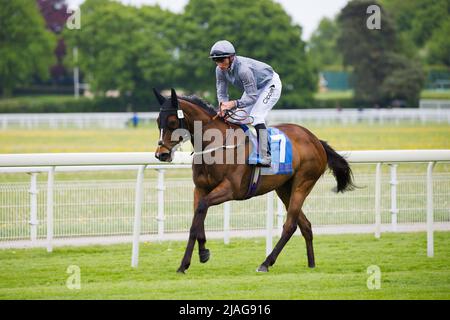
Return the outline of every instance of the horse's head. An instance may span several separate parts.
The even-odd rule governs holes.
[[[189,138],[190,134],[187,130],[183,111],[179,106],[178,98],[174,89],[171,88],[171,98],[166,98],[159,93],[156,89],[153,89],[155,95],[161,107],[157,121],[160,134],[158,142],[158,146],[155,153],[155,157],[161,161],[170,162],[173,160],[173,154],[180,144]]]

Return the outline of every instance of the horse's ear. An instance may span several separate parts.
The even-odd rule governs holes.
[[[163,105],[165,103],[166,99],[166,98],[159,93],[154,87],[153,90],[153,91],[160,105]]]
[[[171,88],[171,97],[172,105],[173,107],[178,109],[178,100],[177,95],[175,89]]]

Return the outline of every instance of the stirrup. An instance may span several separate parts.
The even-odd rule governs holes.
[[[265,168],[269,168],[271,167],[271,163],[263,163],[265,164],[261,163],[257,163],[256,166]]]
[[[256,164],[256,166],[265,167],[271,167],[271,158],[269,157],[262,159]]]

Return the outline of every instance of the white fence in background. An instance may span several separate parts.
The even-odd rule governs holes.
[[[130,126],[133,113],[125,112],[116,112],[114,113],[38,113],[34,114],[30,113],[22,114],[0,114],[0,129],[4,130],[17,128],[24,129],[47,128],[54,129],[73,128],[77,129],[98,128],[112,129],[119,128],[123,128]],[[143,123],[156,120],[158,114],[154,112],[144,112],[138,114],[140,122]]]
[[[422,99],[419,104],[419,108],[428,109],[450,109],[450,100],[446,100],[428,99]]]
[[[340,110],[334,109],[307,109],[285,110],[272,110],[269,114],[268,119],[269,123],[273,124],[285,122],[308,123],[314,122],[322,124],[325,123],[338,123],[345,124],[362,122],[374,125],[377,124],[406,122],[415,123],[443,123],[450,124],[450,108],[441,108],[405,109],[344,109]],[[131,125],[131,121],[133,113],[55,113],[33,114],[0,114],[0,130],[5,130],[15,128],[26,129],[43,128],[50,128],[54,129],[69,128],[85,129],[90,128],[124,128]],[[138,115],[140,124],[144,124],[154,122],[158,116],[158,112],[140,112]]]
[[[303,123],[313,122],[321,124],[330,123],[336,124],[365,123],[372,125],[390,123],[398,124],[402,122],[417,123],[441,123],[450,124],[450,109],[419,109],[403,108],[401,109],[310,109],[288,110],[272,110],[269,114],[268,118],[270,123],[292,122]]]
[[[192,217],[192,194],[193,184],[189,176],[191,158],[189,154],[178,152],[172,164],[160,164],[151,153],[20,154],[0,155],[0,173],[30,173],[30,182],[0,183],[0,247],[22,247],[45,246],[51,252],[54,245],[71,245],[133,241],[132,265],[137,267],[139,241],[186,240]],[[336,195],[330,191],[336,183],[332,175],[325,175],[315,187],[305,203],[304,209],[313,226],[314,233],[357,233],[372,232],[379,238],[382,231],[412,231],[427,230],[429,256],[433,256],[433,230],[450,230],[450,172],[445,170],[433,177],[432,172],[435,163],[450,162],[450,150],[404,150],[400,151],[364,151],[342,152],[355,169],[364,165],[369,173],[359,173],[355,178],[356,184],[362,187],[351,192]],[[266,250],[270,251],[272,247],[272,236],[280,233],[284,218],[284,209],[273,193],[244,201],[235,201],[210,208],[206,222],[207,238],[223,237],[226,244],[234,236],[266,236],[267,242]],[[100,171],[131,170],[138,172],[136,179],[97,178],[93,180],[57,180],[57,175],[70,172]],[[415,170],[397,173],[397,164],[406,163],[426,163],[422,171]],[[165,178],[175,169],[183,178]],[[38,180],[39,173],[47,178],[46,183]],[[389,165],[389,172],[383,173],[383,164]]]

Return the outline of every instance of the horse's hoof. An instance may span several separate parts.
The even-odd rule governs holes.
[[[185,268],[184,270],[181,266],[179,269],[178,267],[177,273],[184,274],[185,274]]]
[[[262,272],[267,273],[269,271],[268,267],[264,265],[260,265],[256,271],[257,272]]]
[[[206,249],[202,251],[199,254],[200,258],[200,262],[202,263],[206,263],[209,259],[210,257],[210,253],[209,249]]]
[[[311,268],[315,268],[315,264],[313,263],[314,264],[309,264],[308,267]]]

